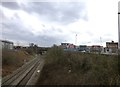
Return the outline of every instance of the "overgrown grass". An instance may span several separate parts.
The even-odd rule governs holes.
[[[48,52],[46,57],[46,61],[45,66],[44,66],[39,79],[37,83],[37,85],[120,85],[120,75],[118,69],[118,56],[102,55],[85,53],[75,52],[62,52],[64,51],[60,48],[55,46],[56,47],[51,48]]]
[[[27,62],[33,58],[32,56],[28,54],[24,51],[20,50],[17,51],[13,50],[9,50],[3,49],[2,52],[2,76],[5,76],[9,74],[15,70],[16,69],[20,67],[24,64],[26,63],[24,62]]]
[[[47,64],[59,63],[60,61],[62,64],[65,59],[64,56],[63,49],[60,48],[56,46],[55,45],[52,49],[51,48],[47,54],[46,63]]]

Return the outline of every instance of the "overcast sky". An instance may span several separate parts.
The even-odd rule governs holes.
[[[8,2],[8,0],[6,1],[2,0],[2,4],[0,4],[0,20],[2,19],[1,23],[2,25],[2,37],[0,37],[0,39],[4,39],[12,41],[16,44],[16,43],[22,45],[27,45],[30,43],[34,43],[39,45],[40,46],[51,46],[54,44],[58,44],[58,45],[62,42],[67,42],[79,45],[81,44],[92,45],[101,45],[105,46],[106,41],[110,41],[112,40],[116,42],[118,41],[118,1],[120,0],[71,0],[67,1],[63,0],[53,0],[55,1],[48,0],[43,2],[42,0],[32,1],[16,0]],[[75,37],[76,38],[78,39],[76,41]]]

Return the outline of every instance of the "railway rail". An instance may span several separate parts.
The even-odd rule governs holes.
[[[11,74],[7,76],[2,79],[2,86],[13,86],[14,85],[16,87],[22,85],[22,86],[31,85],[35,85],[35,83],[37,80],[40,74],[40,72],[44,64],[44,56],[42,56],[38,58],[35,58],[31,61],[24,65],[20,68]]]

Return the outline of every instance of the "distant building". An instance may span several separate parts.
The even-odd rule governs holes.
[[[73,44],[69,44],[68,47],[69,48],[75,48],[77,47]]]
[[[93,46],[87,46],[87,52],[90,52],[92,47]]]
[[[113,42],[106,42],[106,47],[107,51],[113,53],[117,53],[118,51],[118,42],[111,41]]]
[[[70,43],[61,43],[60,47],[64,48],[62,49],[67,49]]]
[[[5,40],[0,40],[1,44],[2,44],[2,48],[5,49],[13,49],[13,42],[12,42]]]
[[[74,44],[68,43],[61,43],[60,47],[61,47],[66,51],[76,51],[76,46]]]
[[[103,48],[103,46],[97,45],[92,45],[90,49],[90,52],[101,53]]]
[[[80,51],[87,51],[87,45],[80,45],[78,49]]]

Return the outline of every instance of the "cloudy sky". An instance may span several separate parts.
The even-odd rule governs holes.
[[[118,1],[120,0],[65,0],[43,0],[32,1],[28,0],[17,0],[7,1],[2,0],[1,4],[0,5],[0,20],[2,19],[0,27],[2,27],[2,32],[0,31],[2,35],[0,39],[4,39],[12,41],[16,44],[25,45],[27,45],[32,42],[37,44],[40,46],[51,46],[54,44],[58,44],[58,45],[62,42],[67,42],[72,43],[78,45],[82,44],[93,45],[101,45],[105,46],[105,42],[113,40],[117,42],[118,40]]]

